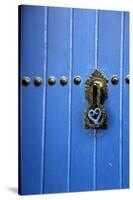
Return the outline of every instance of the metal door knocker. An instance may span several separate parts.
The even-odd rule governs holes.
[[[86,98],[90,104],[88,109],[87,110],[84,114],[85,126],[85,128],[91,128],[95,129],[100,128],[106,128],[107,120],[107,115],[104,108],[103,104],[105,100],[107,97],[108,90],[107,86],[108,80],[100,71],[97,70],[96,69],[86,81],[85,86],[85,94]]]

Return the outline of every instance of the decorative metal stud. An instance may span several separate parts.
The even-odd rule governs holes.
[[[74,79],[74,83],[77,85],[79,85],[81,82],[81,77],[80,76],[76,76]]]
[[[67,84],[68,80],[69,79],[65,76],[62,76],[60,80],[61,85],[63,85],[63,86]]]
[[[50,76],[48,80],[49,85],[54,85],[56,82],[56,78],[54,76]]]
[[[112,84],[116,85],[117,83],[118,85],[119,79],[117,75],[113,75],[111,79]]]
[[[24,78],[23,76],[22,83],[24,86],[28,86],[30,83],[30,78],[26,76]]]
[[[42,83],[42,78],[40,77],[36,77],[34,81],[34,83],[36,86],[40,86]]]
[[[85,128],[91,128],[95,129],[100,128],[106,128],[107,120],[107,115],[103,105],[106,98],[107,98],[108,92],[108,84],[107,86],[108,80],[100,71],[96,70],[87,78],[85,85],[85,96],[89,103],[90,104],[87,110],[84,114]]]
[[[130,75],[127,75],[125,79],[126,83],[129,84],[130,82]]]

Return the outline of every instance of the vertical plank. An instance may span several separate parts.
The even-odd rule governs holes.
[[[120,47],[120,129],[119,146],[119,155],[120,153],[119,158],[119,187],[122,188],[122,162],[123,152],[123,148],[122,150],[123,146],[122,144],[123,142],[123,75],[124,61],[123,63],[124,59],[124,12],[121,12],[121,31],[120,40],[121,38]]]
[[[68,161],[67,170],[67,192],[71,191],[70,190],[70,178],[71,170],[70,172],[71,162],[71,135],[72,125],[71,127],[72,119],[72,72],[73,62],[72,64],[73,60],[73,21],[74,23],[73,12],[74,12],[72,8],[70,10],[70,52],[69,56],[70,54],[69,70],[69,107],[68,112],[69,116],[67,117],[69,117],[68,130],[68,158],[67,163]]]
[[[96,175],[97,165],[96,166],[97,160],[97,133],[98,133],[96,129],[94,129],[93,134],[94,134],[93,139],[94,143],[93,141],[93,190],[96,190],[96,179],[97,179]],[[99,23],[99,12],[97,9],[95,12],[95,69],[98,69],[98,39]]]
[[[95,25],[96,15],[94,10],[90,10],[74,9],[73,33],[73,68],[72,77],[80,75],[82,80],[80,85],[75,85],[72,79],[72,122],[71,127],[72,125],[71,134],[71,160],[70,171],[71,169],[70,178],[71,181],[70,186],[70,191],[78,191],[93,190],[93,185],[94,165],[93,167],[94,145],[93,130],[89,129],[88,130],[84,128],[84,113],[88,107],[88,103],[85,97],[85,82],[88,77],[94,69],[95,65]]]
[[[129,186],[129,85],[125,82],[125,78],[129,73],[129,14],[128,12],[124,12],[124,46],[123,57],[124,55],[123,62],[123,82],[123,134],[122,147],[123,152],[122,163],[122,187],[124,188],[128,188]]]
[[[47,67],[48,71],[47,74],[47,78],[52,75],[56,77],[56,85],[50,86],[47,82],[46,115],[46,137],[45,141],[46,145],[44,157],[45,159],[45,164],[44,168],[45,172],[44,189],[44,193],[64,192],[67,191],[67,186],[68,164],[68,149],[69,117],[69,112],[68,114],[69,106],[69,96],[70,94],[69,81],[67,85],[63,86],[60,83],[60,77],[64,75],[70,79],[69,74],[70,76],[70,50],[71,52],[70,45],[70,9],[59,8],[55,8],[49,7],[48,10],[48,46],[47,63]]]
[[[43,84],[39,87],[36,87],[33,83],[34,78],[37,76],[41,76],[43,80],[45,79],[44,74],[44,16],[44,12],[45,12],[43,7],[29,6],[20,6],[20,32],[21,30],[20,37],[20,114],[20,131],[19,136],[20,146],[19,150],[20,152],[19,156],[20,162],[19,166],[20,168],[19,177],[20,175],[19,192],[21,194],[36,194],[41,193],[41,167],[42,140],[42,122],[43,104],[45,101],[45,99],[43,103],[43,90],[45,86]],[[21,81],[23,76],[28,76],[32,79],[30,85],[26,87],[22,85]]]
[[[96,173],[97,178],[96,189],[111,189],[120,187],[120,152],[120,128],[122,123],[120,120],[120,111],[121,113],[120,106],[120,81],[117,85],[113,85],[109,81],[108,88],[108,98],[105,103],[105,108],[108,115],[108,121],[106,130],[98,130],[97,137],[97,175]],[[109,11],[99,11],[99,35],[98,64],[101,71],[110,79],[114,74],[118,76],[121,81],[120,72],[120,63],[121,41],[121,12]]]

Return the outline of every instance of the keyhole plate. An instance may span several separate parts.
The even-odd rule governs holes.
[[[104,105],[103,105],[106,98],[107,98],[108,92],[108,84],[107,86],[108,80],[100,71],[96,70],[87,78],[85,85],[85,96],[89,103],[89,106],[84,114],[85,128],[106,128],[107,126],[107,113],[105,112]]]

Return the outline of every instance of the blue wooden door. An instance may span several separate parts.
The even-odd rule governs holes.
[[[94,190],[128,188],[129,184],[129,98],[129,88],[128,79],[125,79],[129,72],[129,13],[125,12],[96,10],[46,7],[40,6],[19,6],[19,86],[20,90],[19,97],[19,180],[19,194],[35,194],[65,192],[85,191]],[[107,115],[107,129],[85,128],[84,113],[88,106],[87,100],[85,97],[85,85],[87,78],[97,69],[108,78],[108,97],[104,104]],[[113,75],[117,76],[117,84],[113,84],[111,81]],[[76,83],[74,77],[80,76],[81,82]],[[65,83],[61,81],[62,76],[66,78]]]

